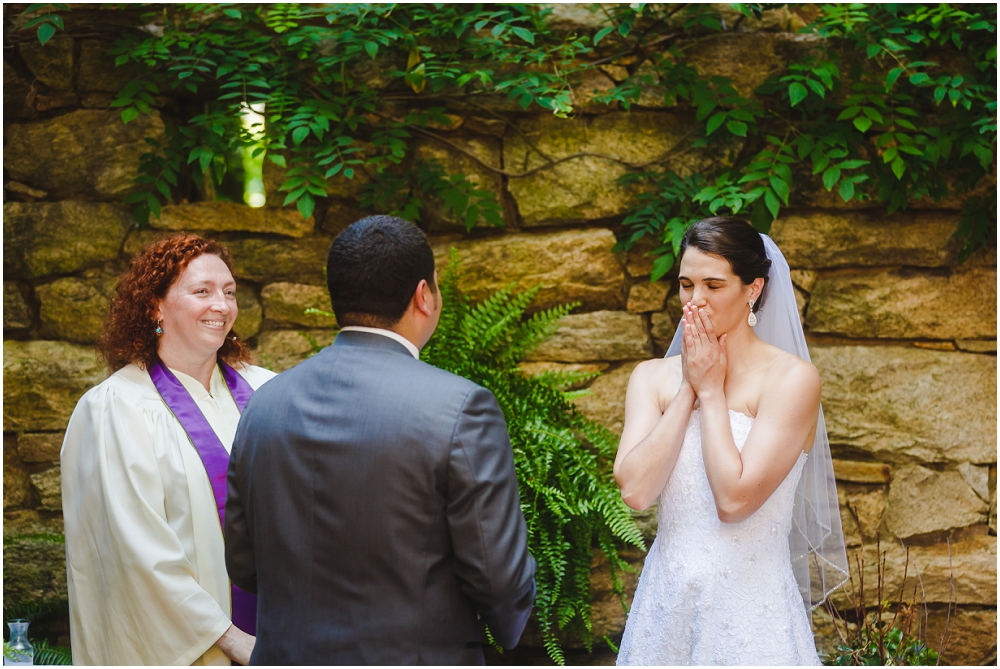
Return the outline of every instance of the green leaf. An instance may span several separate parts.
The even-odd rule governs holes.
[[[788,90],[791,106],[794,107],[805,99],[808,95],[808,91],[805,86],[797,82],[790,85]]]
[[[780,202],[772,189],[770,188],[765,190],[764,197],[764,201],[767,208],[770,211],[772,218],[777,218],[780,208]]]
[[[898,67],[894,68],[887,74],[885,86],[887,91],[892,88],[900,76],[904,72],[904,68]]]
[[[839,193],[844,202],[849,202],[854,197],[855,191],[855,187],[854,183],[848,180],[841,180],[839,187]]]
[[[371,41],[367,41],[364,46],[366,51],[372,60],[374,60],[378,54],[379,46],[377,42]]]
[[[900,156],[897,156],[892,162],[890,166],[897,179],[902,179],[906,167],[905,163]]]
[[[890,147],[885,151],[883,155],[883,159],[884,163],[889,163],[897,157],[898,153],[898,149],[895,147]]]
[[[238,20],[242,19],[242,14],[238,9],[224,9],[223,13],[230,18]]]
[[[746,123],[739,121],[729,121],[726,126],[730,133],[737,136],[746,137],[748,127]]]
[[[790,192],[788,184],[783,180],[775,176],[771,176],[768,181],[771,187],[781,200],[783,202],[787,205]]]
[[[50,23],[44,23],[38,28],[37,35],[39,41],[42,45],[46,44],[54,35],[57,28]]]
[[[293,143],[296,145],[301,145],[304,140],[309,136],[310,130],[308,126],[299,126],[293,130],[292,135]]]
[[[313,198],[310,194],[307,193],[297,200],[297,208],[299,212],[304,219],[308,219],[313,213],[315,206],[315,202]]]
[[[831,166],[824,171],[822,177],[823,184],[827,191],[830,191],[840,178],[841,174],[840,168],[835,166]]]
[[[821,98],[825,99],[826,90],[821,82],[811,79],[806,80],[806,85],[815,93]]]
[[[867,131],[872,125],[872,120],[865,116],[859,116],[854,119],[853,124],[859,131],[863,133]]]
[[[159,192],[162,193],[165,199],[169,200],[171,197],[169,186],[165,181],[156,181],[156,187]]]
[[[853,160],[849,160],[843,161],[838,164],[838,167],[843,170],[855,169],[869,164],[869,162],[864,160],[859,160],[855,159]]]
[[[524,28],[520,27],[513,27],[512,32],[526,42],[533,45],[535,44],[535,38],[534,34],[530,31]]]
[[[989,169],[993,160],[993,151],[981,144],[976,144],[973,148],[974,155],[978,158],[981,166],[985,169]]]
[[[884,120],[882,116],[875,108],[871,107],[864,107],[862,111],[863,111],[864,115],[872,120],[877,123],[884,123]]]
[[[159,201],[156,196],[150,193],[147,198],[147,205],[149,209],[155,218],[160,218],[161,214],[161,205]]]
[[[910,83],[916,86],[919,86],[931,82],[931,79],[929,75],[923,72],[919,72],[910,76],[909,79]]]
[[[668,253],[657,258],[654,262],[651,271],[650,281],[653,282],[657,281],[669,272],[673,266],[675,260],[673,255]]]
[[[597,46],[600,41],[614,30],[614,26],[609,26],[604,28],[603,28],[596,33],[593,39],[593,45]]]
[[[838,115],[837,120],[846,120],[858,115],[861,111],[861,106],[852,106],[845,109]]]
[[[128,107],[122,110],[121,115],[122,121],[126,124],[135,119],[139,116],[139,112],[133,105],[132,107]]]
[[[710,118],[706,125],[706,134],[710,135],[722,125],[728,115],[724,112],[718,112]]]
[[[204,149],[199,157],[199,165],[202,172],[204,172],[208,168],[211,163],[214,156],[211,150]]]
[[[282,154],[278,153],[272,153],[268,152],[267,157],[273,164],[283,168],[287,167],[286,160]]]

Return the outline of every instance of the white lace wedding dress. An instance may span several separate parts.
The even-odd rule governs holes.
[[[659,499],[658,535],[646,558],[618,654],[618,665],[819,665],[810,623],[791,568],[788,542],[795,492],[807,455],[803,452],[784,481],[758,511],[742,522],[728,524],[720,522],[702,458],[699,410],[692,411],[677,463]],[[736,445],[741,451],[755,419],[730,410],[730,422]]]

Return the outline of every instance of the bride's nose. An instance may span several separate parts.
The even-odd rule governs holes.
[[[702,308],[707,305],[707,292],[705,288],[697,287],[692,292],[691,301],[696,307]]]

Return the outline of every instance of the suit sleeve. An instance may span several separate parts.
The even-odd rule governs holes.
[[[455,556],[455,570],[465,593],[473,602],[499,644],[508,649],[516,646],[530,614],[535,594],[535,562],[527,550],[527,531],[520,504],[512,450],[503,414],[493,394],[477,386],[466,398],[455,428],[449,459],[448,500],[448,520]]]
[[[227,475],[227,495],[224,526],[226,567],[232,582],[240,588],[250,593],[257,594],[256,568],[253,541],[252,513],[249,512],[249,486],[252,457],[252,446],[248,446],[246,420],[241,420],[232,447]]]

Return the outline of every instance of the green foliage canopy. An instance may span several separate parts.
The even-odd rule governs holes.
[[[814,15],[801,31],[806,47],[795,60],[752,93],[740,92],[729,77],[701,75],[689,56],[693,46],[784,10],[785,4],[738,3],[728,15],[718,5],[654,4],[595,5],[604,22],[583,33],[556,33],[549,25],[550,5],[355,4],[317,5],[279,4],[144,5],[143,30],[125,35],[113,48],[118,64],[140,64],[147,73],[125,86],[115,101],[125,123],[152,109],[158,95],[187,96],[204,101],[203,110],[170,129],[166,146],[154,145],[143,164],[138,191],[128,198],[141,222],[175,195],[182,170],[191,169],[197,182],[208,171],[221,183],[228,155],[244,149],[284,167],[283,200],[308,217],[336,180],[367,176],[361,206],[418,220],[430,197],[467,225],[502,225],[501,207],[494,197],[461,174],[448,174],[437,161],[412,160],[413,139],[429,139],[458,152],[463,150],[434,131],[449,126],[454,108],[494,114],[483,102],[499,96],[563,116],[572,114],[582,75],[596,67],[616,63],[628,73],[596,101],[630,108],[646,90],[661,90],[664,104],[691,111],[698,124],[691,143],[729,155],[708,173],[679,175],[660,166],[632,170],[623,181],[643,184],[645,191],[625,220],[619,248],[628,248],[644,237],[656,240],[653,281],[671,270],[683,230],[698,217],[727,213],[747,215],[764,232],[794,194],[814,177],[845,201],[874,199],[892,212],[915,202],[962,197],[965,205],[957,234],[964,242],[963,257],[996,243],[996,5],[831,4],[787,7]],[[44,43],[61,25],[66,5],[32,5],[29,23]],[[249,130],[238,119],[256,103],[266,106],[266,127]],[[466,153],[483,167],[508,178],[524,177],[497,169]]]
[[[190,165],[198,176],[212,168],[220,182],[227,153],[246,148],[287,169],[281,191],[286,193],[283,205],[295,204],[304,217],[312,214],[316,199],[327,195],[329,179],[353,179],[361,169],[373,180],[361,204],[418,221],[427,196],[439,197],[447,208],[471,227],[478,222],[502,225],[499,205],[493,196],[473,186],[463,175],[447,175],[437,163],[419,162],[401,167],[414,137],[428,134],[428,125],[450,126],[443,104],[453,95],[503,94],[527,108],[534,104],[561,114],[569,113],[570,76],[581,67],[572,61],[585,49],[585,39],[556,40],[545,26],[542,10],[531,6],[347,4],[325,5],[220,5],[168,6],[145,17],[153,34],[125,36],[114,48],[118,64],[137,63],[148,69],[149,75],[128,84],[115,101],[125,123],[150,110],[156,95],[166,93],[209,97],[205,110],[172,132],[166,145],[149,155],[140,182],[146,187],[130,199],[140,207],[140,217],[158,213],[161,203],[169,199],[183,165]],[[254,104],[265,104],[266,120],[263,136],[239,124],[239,117]]]

